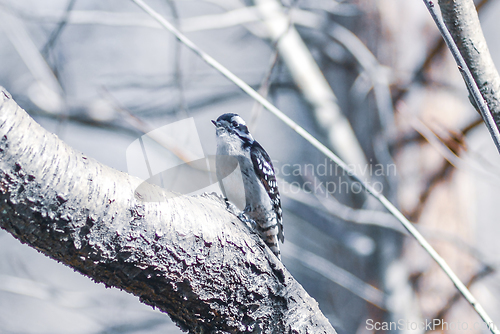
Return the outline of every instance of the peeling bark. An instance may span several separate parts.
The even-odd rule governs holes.
[[[224,202],[217,195],[187,196],[175,196],[155,186],[137,188],[142,181],[103,165],[72,149],[53,135],[44,130],[21,109],[4,89],[0,88],[0,226],[18,239],[54,259],[99,282],[122,289],[139,297],[141,301],[165,312],[184,330],[195,333],[336,333],[315,302],[258,237],[225,208]]]

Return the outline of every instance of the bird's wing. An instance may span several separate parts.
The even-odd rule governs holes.
[[[282,242],[284,241],[284,237],[282,219],[282,214],[280,194],[279,193],[274,170],[271,160],[269,156],[262,146],[255,141],[255,144],[251,151],[251,158],[256,175],[261,181],[270,197],[274,211],[275,211],[278,225],[278,239]]]

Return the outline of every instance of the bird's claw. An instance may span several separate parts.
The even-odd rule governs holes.
[[[226,198],[225,197],[226,206],[227,210],[232,213],[236,216],[250,228],[254,231],[256,231],[257,227],[257,226],[256,222],[252,219],[248,218],[245,214],[244,211],[240,211],[237,207]]]
[[[241,212],[236,216],[250,228],[256,232],[257,226],[256,222],[252,219],[248,218],[244,213],[245,212]]]

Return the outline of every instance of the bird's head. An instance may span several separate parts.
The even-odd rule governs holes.
[[[245,122],[239,115],[232,113],[227,113],[218,117],[216,121],[212,120],[212,122],[216,127],[216,133],[219,138],[229,141],[242,141],[242,143],[252,143],[254,140],[247,127]]]

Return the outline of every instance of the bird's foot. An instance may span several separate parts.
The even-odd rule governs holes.
[[[257,231],[257,223],[252,219],[247,217],[244,212],[241,212],[236,216],[250,228],[254,231]]]
[[[226,209],[230,212],[236,216],[250,228],[254,231],[257,231],[257,224],[254,220],[249,218],[246,216],[244,211],[240,211],[237,207],[226,198],[225,199],[226,205]]]

